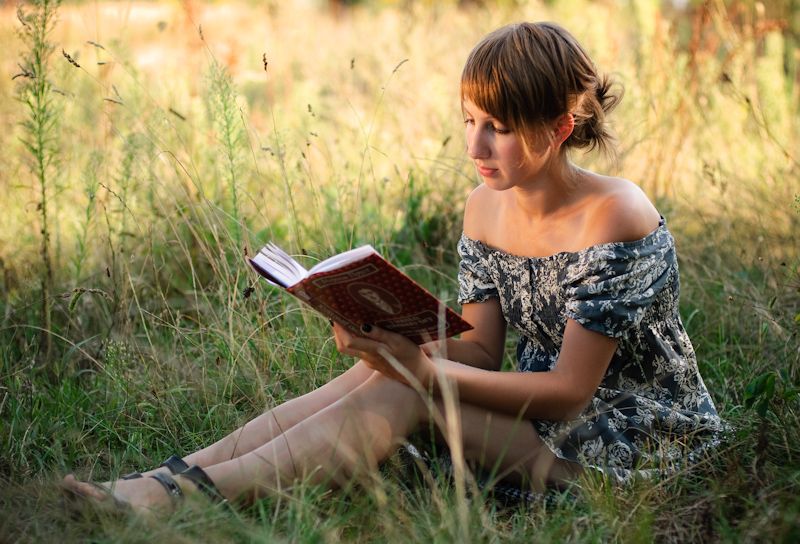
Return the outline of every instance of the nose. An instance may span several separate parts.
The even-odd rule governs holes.
[[[482,131],[473,126],[466,131],[466,144],[468,156],[472,159],[484,159],[489,157],[490,151]]]

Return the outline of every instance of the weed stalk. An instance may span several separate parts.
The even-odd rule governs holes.
[[[230,76],[225,69],[218,64],[216,60],[212,60],[210,75],[210,91],[209,102],[212,118],[218,133],[225,159],[225,177],[230,189],[233,233],[238,249],[242,248],[242,239],[237,186],[239,179],[239,166],[241,162],[239,149],[245,138],[244,132],[236,101],[236,92]]]
[[[99,185],[97,171],[102,158],[99,152],[93,152],[89,160],[85,173],[85,193],[87,198],[87,202],[77,244],[77,253],[74,259],[74,283],[77,285],[80,281],[87,252],[87,242],[94,212],[97,192]]]
[[[41,285],[42,338],[40,354],[48,361],[52,352],[52,322],[50,298],[53,287],[53,271],[51,257],[49,216],[52,194],[52,174],[58,160],[58,117],[53,86],[49,79],[49,62],[54,46],[47,40],[55,26],[59,0],[33,0],[31,11],[26,12],[21,6],[18,11],[18,18],[21,24],[20,34],[27,49],[20,63],[22,70],[20,83],[17,92],[17,97],[25,106],[27,116],[23,123],[23,144],[29,154],[30,166],[39,194],[37,209],[40,215],[41,225],[40,231],[41,237],[40,255],[42,260]]]

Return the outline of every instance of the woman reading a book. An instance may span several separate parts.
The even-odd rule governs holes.
[[[678,314],[678,273],[674,241],[663,218],[635,183],[581,169],[570,160],[570,149],[607,148],[612,144],[604,118],[619,100],[573,36],[554,24],[522,24],[505,26],[485,37],[472,51],[462,72],[461,90],[467,150],[483,183],[467,199],[460,242],[459,297],[465,319],[475,327],[458,338],[421,347],[403,337],[365,323],[359,335],[333,325],[338,350],[359,360],[353,367],[317,390],[273,408],[215,444],[142,475],[137,473],[101,487],[67,476],[63,485],[74,493],[143,510],[161,507],[182,496],[201,492],[219,499],[248,500],[284,489],[299,480],[335,487],[368,475],[416,430],[438,427],[442,440],[472,463],[497,471],[497,478],[526,490],[573,482],[584,471],[600,471],[622,483],[637,475],[651,476],[683,464],[715,441],[723,426],[697,368],[696,358]],[[500,372],[508,326],[518,332],[517,371]]]

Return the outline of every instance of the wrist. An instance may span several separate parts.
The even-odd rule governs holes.
[[[447,379],[446,375],[444,373],[444,368],[438,363],[442,359],[430,357],[427,367],[427,373],[423,382],[425,387],[428,392],[434,395],[438,395]]]

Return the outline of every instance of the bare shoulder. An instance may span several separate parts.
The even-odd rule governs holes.
[[[592,208],[590,219],[593,243],[625,242],[638,240],[646,236],[657,228],[660,222],[660,214],[640,187],[631,181],[620,178],[601,177],[598,181],[599,188],[596,199],[596,203]]]
[[[497,199],[497,192],[492,190],[481,184],[471,192],[466,202],[463,221],[463,232],[470,238],[474,240],[486,240],[486,228],[491,218],[486,210],[492,210],[496,212],[498,204]]]

